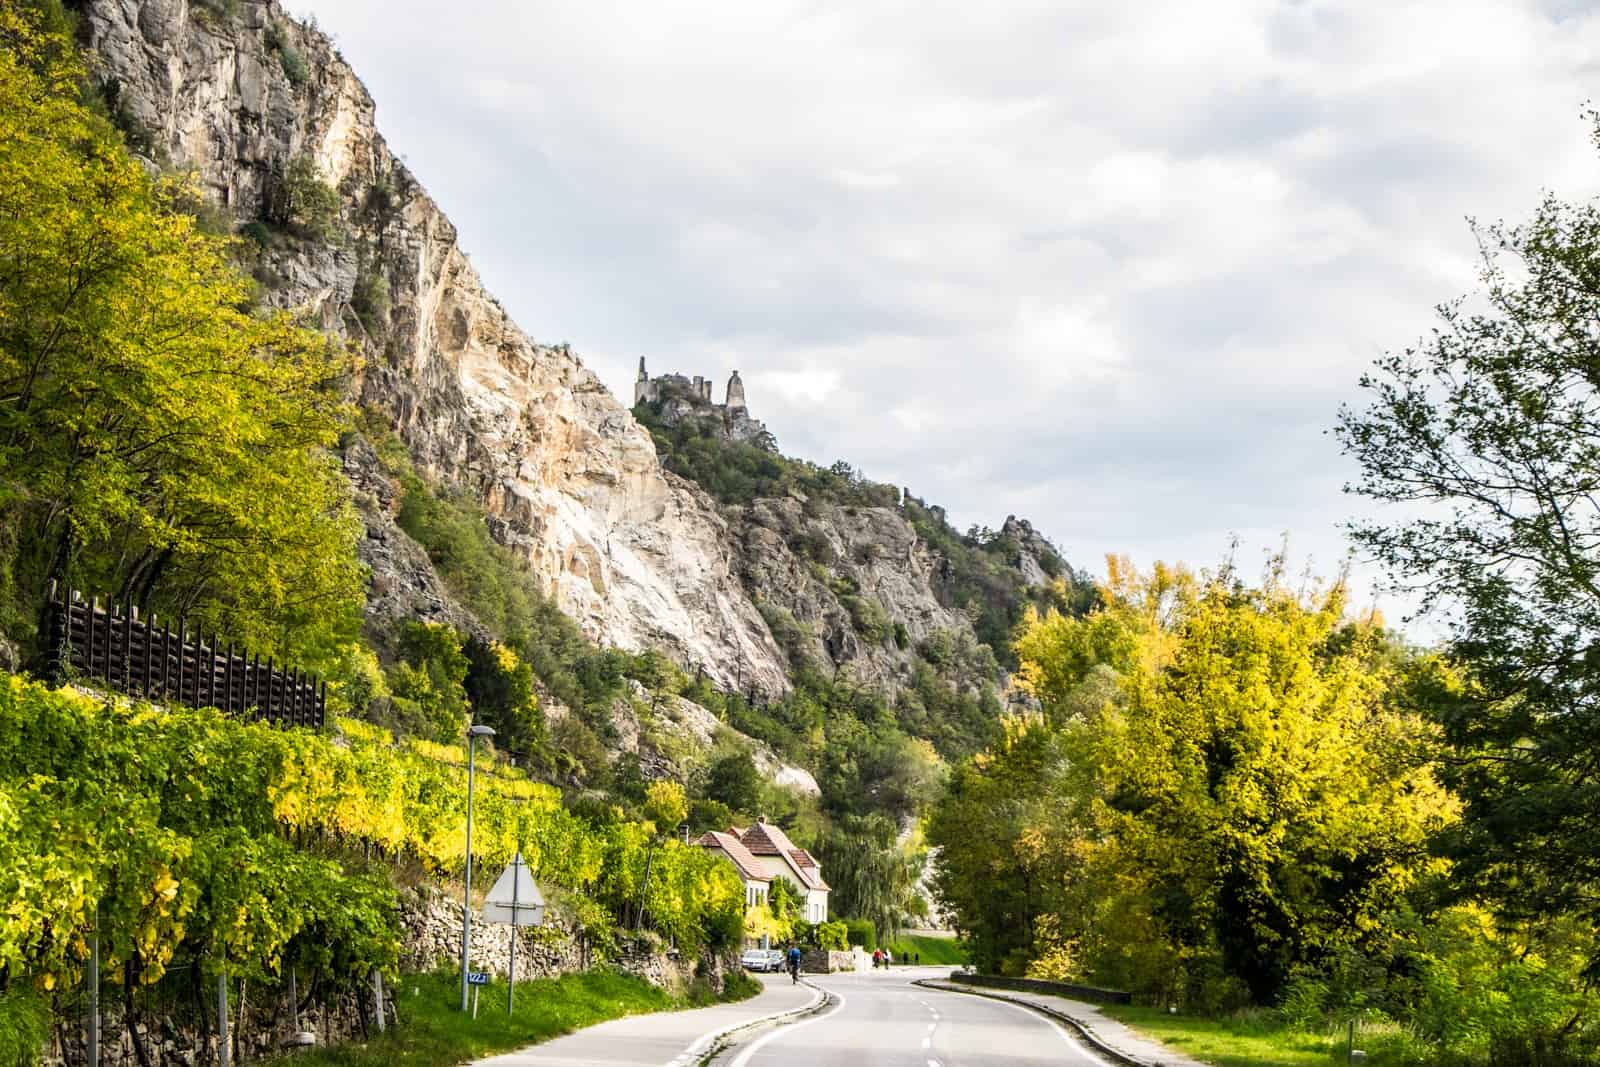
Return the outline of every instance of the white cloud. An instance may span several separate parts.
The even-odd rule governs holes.
[[[1219,0],[1110,4],[1023,0],[957,7],[888,0],[588,5],[486,0],[456,6],[446,21],[424,0],[319,0],[315,9],[375,93],[381,126],[457,223],[488,283],[534,337],[571,342],[617,389],[628,389],[639,352],[657,369],[746,377],[753,407],[789,450],[826,463],[840,457],[947,506],[961,524],[1027,513],[1080,563],[1095,565],[1103,552],[1215,559],[1232,533],[1290,543],[1331,571],[1345,551],[1336,523],[1358,505],[1337,491],[1349,472],[1326,431],[1368,360],[1426,330],[1431,306],[1472,284],[1473,246],[1462,217],[1520,216],[1548,186],[1571,198],[1590,194],[1600,170],[1579,113],[1600,62],[1600,20],[1589,6],[1494,0]]]

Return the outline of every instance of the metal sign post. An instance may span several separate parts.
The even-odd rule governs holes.
[[[512,861],[495,882],[487,897],[482,918],[489,922],[511,923],[512,927],[507,1009],[510,1015],[514,1006],[516,947],[519,926],[540,926],[544,917],[545,901],[532,877],[532,873],[518,850]]]
[[[508,1015],[513,1015],[516,956],[518,933],[517,927],[513,924],[511,932],[508,977],[508,1002],[507,1007]],[[514,917],[518,904],[517,883],[518,879],[512,878],[512,913]],[[517,855],[517,860],[520,861],[520,851]]]

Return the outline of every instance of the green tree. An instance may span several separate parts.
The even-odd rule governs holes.
[[[544,720],[534,692],[534,680],[531,668],[509,646],[471,636],[462,647],[468,665],[462,684],[476,721],[495,728],[497,746],[507,751],[523,755],[540,753],[545,741]]]
[[[336,234],[341,204],[337,191],[324,181],[315,160],[310,155],[297,155],[290,160],[274,190],[269,206],[270,221],[294,228],[307,237],[325,242]]]
[[[1383,356],[1362,380],[1368,405],[1341,410],[1337,433],[1362,470],[1351,491],[1395,507],[1353,527],[1353,537],[1448,630],[1451,653],[1471,672],[1466,682],[1439,692],[1441,720],[1454,753],[1444,773],[1467,805],[1454,847],[1459,879],[1519,915],[1576,911],[1599,920],[1600,854],[1593,813],[1600,808],[1600,701],[1600,508],[1595,491],[1600,452],[1600,343],[1592,325],[1600,315],[1600,206],[1547,198],[1526,224],[1486,226],[1475,233],[1483,256],[1477,293],[1439,308],[1439,326],[1415,348]]]
[[[723,804],[733,811],[747,815],[758,815],[763,782],[751,756],[747,751],[739,750],[722,756],[712,761],[706,769],[704,791],[706,798]]]
[[[1411,697],[1391,638],[1371,623],[1348,623],[1339,587],[1305,598],[1287,591],[1276,569],[1254,590],[1228,572],[1196,584],[1162,569],[1144,579],[1119,566],[1108,583],[1105,607],[1081,620],[1035,619],[1019,640],[1025,676],[1044,700],[1044,715],[1008,720],[1001,743],[958,770],[930,825],[930,841],[942,848],[938,883],[982,963],[1011,970],[1072,968],[1102,980],[1136,978],[1152,991],[1180,994],[1214,1006],[1247,999],[1271,1004],[1293,970],[1365,948],[1416,883],[1439,869],[1428,853],[1430,837],[1450,824],[1455,806],[1430,773],[1430,726],[1406,710]]]
[[[399,641],[400,660],[391,668],[389,685],[394,695],[399,724],[408,732],[443,742],[455,741],[466,735],[468,702],[464,685],[469,669],[468,657],[463,653],[460,635],[446,624],[411,622],[402,629]]]
[[[248,313],[249,284],[230,266],[227,241],[203,233],[180,207],[191,194],[178,182],[152,181],[120,145],[116,132],[77,101],[79,70],[69,48],[39,28],[26,7],[10,6],[0,15],[0,510],[13,624],[34,618],[50,577],[104,592],[166,614],[184,614],[262,651],[293,655],[303,665],[325,668],[354,635],[361,602],[361,571],[353,551],[358,528],[331,450],[347,414],[340,395],[351,362],[320,335],[299,328],[285,315]]]
[[[1055,860],[1072,855],[1072,849],[1044,850],[1036,827],[1059,824],[1064,804],[1052,812],[1048,771],[1059,759],[1058,740],[1041,719],[1009,717],[1002,723],[1001,736],[989,750],[954,767],[943,796],[929,814],[928,842],[940,850],[933,881],[936,895],[953,916],[976,966],[990,973],[1021,973],[1033,957],[1037,918],[1055,903],[1046,890],[1061,879]],[[830,885],[839,876],[829,867]]]
[[[691,834],[698,836],[708,831],[726,831],[733,825],[735,816],[731,809],[723,802],[707,799],[696,799],[690,803],[687,820]]]
[[[820,843],[819,852],[830,888],[830,911],[872,922],[880,941],[887,942],[899,937],[923,866],[921,850],[899,843],[896,823],[882,814],[841,818]]]

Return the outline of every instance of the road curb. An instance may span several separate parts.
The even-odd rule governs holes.
[[[731,1025],[700,1039],[669,1063],[666,1067],[705,1067],[730,1047],[732,1038],[754,1029],[774,1025],[783,1025],[816,1013],[829,1005],[833,999],[832,995],[804,978],[800,981],[817,995],[804,1006]],[[696,1053],[695,1048],[702,1042],[708,1042],[704,1050]]]
[[[987,992],[954,984],[937,984],[939,980],[920,979],[911,983],[932,990],[983,997],[1023,1007],[1070,1026],[1098,1053],[1125,1067],[1163,1067],[1158,1061],[1148,1061],[1134,1057],[1112,1046],[1097,1034],[1092,1027],[1078,1019],[1061,1011],[1031,1002],[996,993]]]

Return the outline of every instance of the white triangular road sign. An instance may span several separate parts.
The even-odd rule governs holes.
[[[518,852],[496,881],[488,894],[482,916],[484,921],[515,924],[521,926],[536,926],[542,923],[545,910],[545,900],[535,883],[530,869]]]

